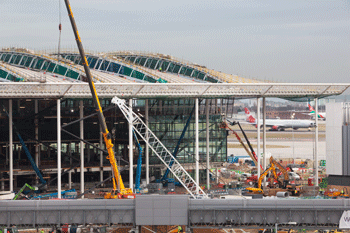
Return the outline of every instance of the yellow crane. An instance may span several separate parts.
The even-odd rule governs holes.
[[[125,198],[135,198],[135,195],[130,188],[125,188],[124,184],[120,175],[118,169],[113,149],[113,144],[111,140],[111,135],[108,130],[103,113],[96,90],[89,67],[82,44],[71,8],[69,0],[65,0],[65,3],[68,13],[79,51],[83,62],[82,61],[86,75],[92,95],[94,105],[96,109],[104,140],[108,153],[107,159],[109,160],[112,167],[112,171],[114,175],[113,182],[113,190],[109,193],[104,196],[106,199]]]

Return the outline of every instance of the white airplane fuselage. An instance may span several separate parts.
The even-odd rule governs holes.
[[[297,129],[302,128],[310,128],[314,127],[315,122],[311,120],[302,120],[276,119],[266,119],[265,123],[267,127],[271,127],[273,131],[274,130],[283,130],[287,128]],[[262,126],[263,122],[264,121],[260,120],[260,126]],[[252,124],[257,124],[257,123],[256,119],[255,122]]]

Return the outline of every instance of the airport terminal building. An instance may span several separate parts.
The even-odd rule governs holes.
[[[199,176],[201,183],[205,183],[207,178],[206,169],[221,164],[227,160],[227,131],[219,126],[224,118],[232,115],[235,98],[281,97],[286,98],[316,98],[340,94],[346,90],[348,86],[333,84],[284,84],[266,83],[216,71],[200,65],[178,59],[168,55],[122,51],[98,54],[88,53],[87,58],[106,119],[107,126],[112,135],[116,157],[122,172],[123,181],[133,183],[133,172],[128,171],[130,163],[136,166],[139,151],[136,143],[130,133],[130,125],[118,107],[110,102],[114,96],[127,100],[128,106],[145,121],[149,128],[172,154],[177,149],[177,159],[191,175],[195,175],[194,166],[198,159],[200,169]],[[85,182],[101,181],[110,175],[111,169],[105,154],[98,148],[104,148],[98,120],[79,55],[77,52],[47,53],[15,48],[0,49],[0,92],[2,108],[0,118],[1,127],[0,156],[0,170],[1,190],[15,190],[27,183],[39,182],[27,157],[29,152],[46,180],[54,179],[60,164],[62,169],[72,169],[62,176],[62,183],[81,183],[81,170]],[[159,179],[165,171],[165,167],[144,141],[140,140],[144,158],[141,178],[151,182],[152,178]],[[62,158],[58,160],[58,149],[62,152]],[[56,185],[57,181],[53,180],[52,185]]]

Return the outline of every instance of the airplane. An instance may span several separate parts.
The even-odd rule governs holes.
[[[287,128],[291,128],[295,130],[296,130],[300,128],[306,128],[310,131],[313,126],[314,128],[315,122],[311,120],[298,120],[292,119],[294,120],[284,119],[267,119],[266,118],[265,123],[267,127],[271,127],[270,131],[283,131]],[[247,117],[247,121],[248,123],[256,125],[257,124],[257,120],[253,117],[248,108],[245,108],[245,112]],[[260,124],[262,128],[263,121],[261,118],[260,123]]]
[[[308,115],[314,116],[315,115],[315,111],[314,109],[310,104],[309,102],[308,105],[309,111]],[[318,115],[318,119],[326,120],[326,113],[324,112],[319,112]]]

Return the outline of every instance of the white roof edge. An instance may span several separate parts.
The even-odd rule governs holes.
[[[265,97],[295,98],[308,97],[321,97],[340,94],[350,87],[350,83],[252,83],[164,83],[95,83],[96,90],[99,96],[103,98],[110,98],[116,96],[123,98],[181,98],[186,97],[197,98],[222,98],[233,97],[242,98]],[[39,83],[19,82],[17,83],[0,83],[0,98],[91,98],[91,92],[87,83]]]

